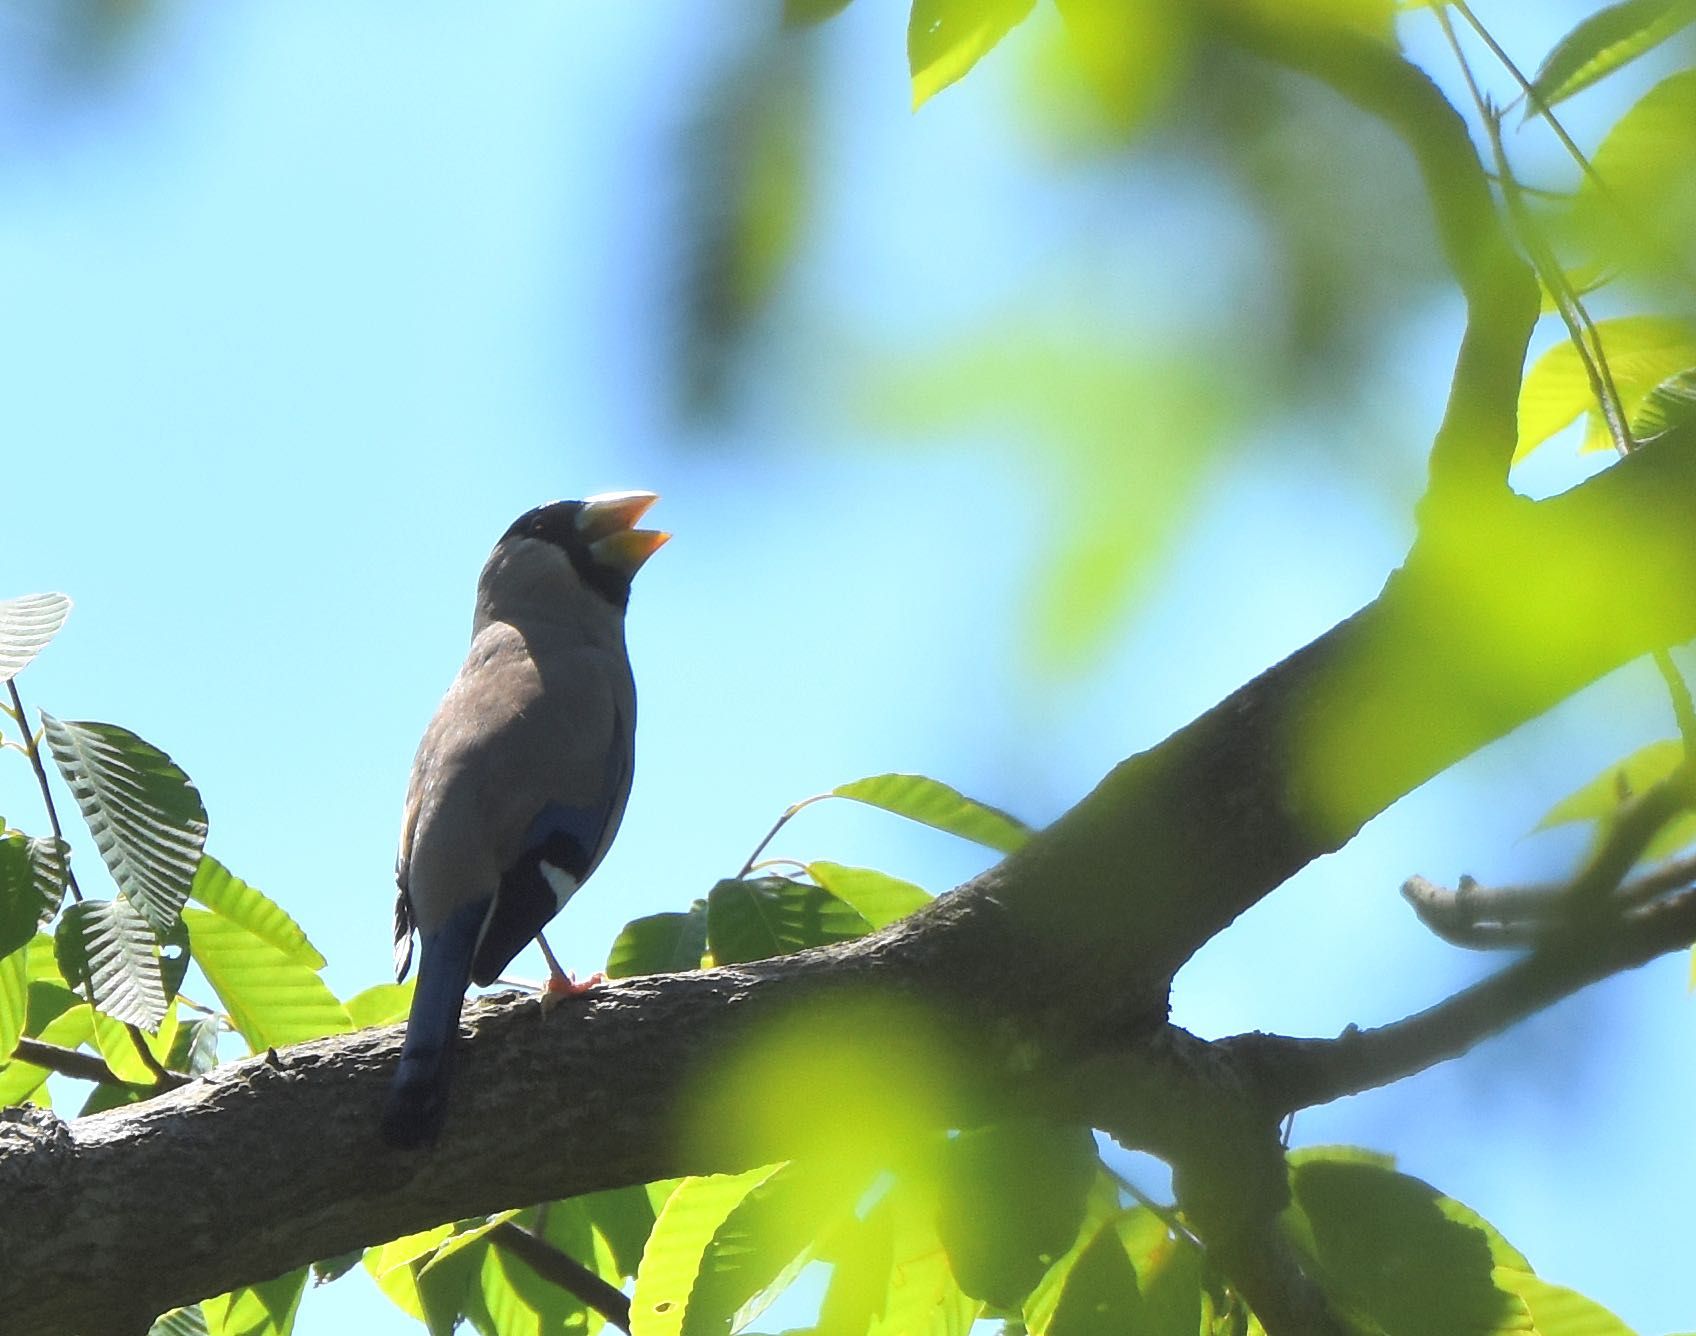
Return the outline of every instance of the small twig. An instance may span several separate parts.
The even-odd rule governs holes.
[[[787,808],[780,816],[748,857],[737,876],[739,880],[746,878],[766,848],[781,830],[785,824],[806,807],[837,795],[829,793],[822,793],[803,799]]]
[[[125,1084],[99,1056],[28,1037],[22,1037],[18,1041],[13,1054],[14,1058],[68,1077],[104,1084]]]
[[[153,1076],[155,1084],[162,1090],[173,1089],[188,1083],[194,1078],[172,1071],[161,1064],[152,1051],[139,1027],[132,1023],[126,1023],[125,1028],[138,1056]]]
[[[531,1267],[538,1275],[569,1293],[624,1332],[630,1332],[630,1299],[624,1293],[578,1261],[534,1233],[508,1221],[489,1231],[490,1241]]]
[[[24,745],[38,783],[53,835],[60,845],[66,844],[45,768],[40,755],[40,746],[26,723],[26,713],[14,679],[9,679],[7,685],[13,707],[11,713],[19,722],[24,738]],[[74,873],[67,860],[65,867],[67,885],[74,899],[80,902],[83,898]]]
[[[1158,1201],[1141,1189],[1125,1175],[1103,1163],[1102,1167],[1120,1188],[1161,1221],[1173,1235],[1186,1241],[1200,1253],[1206,1255],[1206,1246],[1173,1208]]]

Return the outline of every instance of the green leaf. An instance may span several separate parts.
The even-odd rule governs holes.
[[[1597,334],[1624,413],[1635,435],[1639,433],[1640,415],[1653,394],[1671,380],[1696,367],[1696,327],[1687,321],[1653,316],[1631,316],[1597,323]],[[1522,383],[1519,405],[1519,437],[1514,456],[1515,463],[1581,415],[1588,415],[1590,424],[1581,450],[1588,451],[1612,447],[1612,438],[1596,403],[1582,359],[1570,340],[1551,347],[1538,359]],[[1655,413],[1665,412],[1658,403]]]
[[[749,1192],[779,1171],[781,1165],[768,1165],[736,1175],[716,1175],[686,1178],[677,1185],[659,1212],[637,1273],[632,1299],[632,1336],[681,1336],[688,1305],[708,1245],[724,1221]]]
[[[1577,822],[1597,822],[1597,839],[1604,837],[1623,804],[1669,778],[1685,758],[1682,740],[1666,739],[1651,743],[1610,767],[1556,804],[1537,822],[1536,830]],[[1643,861],[1652,862],[1671,855],[1696,840],[1696,813],[1684,813],[1663,827],[1644,849]]]
[[[585,1195],[576,1199],[584,1208],[593,1227],[607,1243],[619,1280],[635,1276],[656,1218],[656,1212],[642,1186],[637,1185]]]
[[[707,940],[714,959],[722,965],[763,959],[865,935],[871,927],[856,911],[821,887],[777,877],[765,877],[749,880],[725,879],[713,887],[707,899]]]
[[[915,110],[936,93],[960,78],[1034,8],[1034,0],[914,0],[909,19],[907,46],[912,88],[912,105]]]
[[[846,8],[850,0],[783,0],[782,22],[788,26],[803,26],[821,23],[839,13]]]
[[[347,999],[344,1005],[353,1027],[359,1029],[391,1024],[405,1018],[409,1012],[416,982],[409,979],[405,984],[385,983],[374,985]]]
[[[1025,1300],[1022,1316],[1031,1336],[1043,1336],[1052,1322],[1060,1299],[1070,1280],[1071,1273],[1102,1228],[1112,1227],[1122,1214],[1119,1190],[1107,1173],[1099,1167],[1086,1198],[1082,1225],[1071,1247],[1056,1260]]]
[[[161,937],[168,933],[188,895],[198,867],[207,830],[205,809],[192,783],[170,757],[125,728],[103,723],[61,721],[43,713],[44,737],[94,837],[97,846],[119,888]]]
[[[351,1032],[353,1025],[346,1012],[316,972],[233,922],[206,911],[184,909],[182,918],[188,926],[194,959],[231,1015],[232,1022],[254,1052],[331,1034]]]
[[[241,1288],[202,1303],[210,1336],[287,1336],[292,1330],[309,1274],[307,1267],[302,1267],[259,1285]]]
[[[1055,1261],[1071,1248],[1085,1216],[1086,1201],[1100,1165],[1094,1141],[1088,1129],[1019,1119],[961,1132],[946,1142],[942,1155],[937,1228],[961,1290],[1000,1309],[1017,1309]]]
[[[157,941],[148,923],[124,897],[108,901],[85,900],[69,907],[61,917],[55,937],[56,958],[63,977],[79,989],[91,983],[95,1004],[106,1016],[153,1031],[165,1016],[167,999],[162,978]]]
[[[29,1017],[25,1031],[45,1043],[72,1049],[79,1047],[92,1036],[92,1027],[89,1008],[57,985],[32,982],[29,989]],[[19,1059],[0,1065],[0,1107],[21,1103],[35,1096],[49,1074],[46,1069]]]
[[[326,961],[307,938],[305,932],[290,915],[256,888],[235,876],[217,860],[208,855],[202,855],[188,894],[206,907],[276,948],[287,958],[315,970],[324,968]]]
[[[210,1336],[208,1325],[199,1303],[185,1308],[175,1308],[156,1319],[147,1336]]]
[[[534,1330],[541,1336],[582,1328],[588,1317],[581,1301],[538,1273],[497,1241],[491,1249],[499,1264],[493,1271],[485,1266],[481,1294],[493,1317],[502,1308],[522,1307],[521,1325],[515,1326],[512,1318],[497,1322],[493,1329],[502,1336]],[[534,1219],[525,1226],[558,1251],[610,1280],[599,1268],[604,1255],[597,1253],[592,1225],[580,1203],[574,1200],[549,1203],[535,1209]],[[512,1293],[508,1301],[502,1290]]]
[[[409,1264],[426,1324],[431,1336],[452,1336],[462,1315],[467,1311],[469,1300],[490,1250],[486,1235],[497,1221],[480,1221],[466,1229],[458,1231],[432,1253]],[[507,1214],[506,1219],[519,1213],[515,1211]]]
[[[1505,1290],[1518,1296],[1529,1310],[1535,1329],[1535,1336],[1636,1336],[1631,1329],[1607,1309],[1572,1290],[1543,1281],[1525,1269],[1521,1270],[1499,1267],[1494,1274],[1496,1282]]]
[[[218,1064],[217,1041],[223,1027],[219,1017],[203,1017],[180,1024],[164,1065],[171,1070],[192,1075],[201,1075]]]
[[[1696,20],[1696,4],[1689,0],[1625,0],[1586,17],[1553,48],[1532,81],[1534,95],[1527,100],[1526,117],[1534,115],[1539,105],[1552,106],[1606,77]]]
[[[315,1262],[311,1264],[312,1283],[314,1287],[330,1284],[339,1279],[360,1263],[365,1251],[360,1247],[341,1254]]]
[[[1646,442],[1688,424],[1696,415],[1696,369],[1683,371],[1668,378],[1654,388],[1641,404],[1632,422],[1634,435],[1639,442]]]
[[[1032,833],[1029,827],[1006,812],[968,798],[946,784],[921,775],[893,773],[871,777],[838,786],[831,791],[834,795],[865,803],[1005,853],[1013,853],[1027,841]]]
[[[19,947],[0,959],[0,1063],[9,1059],[25,1029],[28,1013],[27,951]]]
[[[832,1274],[821,1304],[817,1331],[835,1336],[863,1336],[883,1306],[893,1265],[893,1216],[889,1210],[875,1209],[863,1219],[849,1219],[829,1242],[829,1260],[833,1263]]]
[[[686,913],[668,912],[635,919],[626,924],[610,950],[606,968],[607,977],[616,978],[676,972],[699,969],[706,949],[707,929],[707,904],[697,899]]]
[[[966,1336],[983,1306],[960,1290],[936,1234],[934,1201],[908,1184],[897,1184],[872,1212],[888,1211],[891,1215],[891,1262],[886,1286],[867,1336]]]
[[[1689,131],[1696,118],[1696,70],[1685,69],[1661,81],[1616,121],[1591,158],[1595,175],[1586,174],[1571,204],[1569,224],[1583,260],[1598,261],[1645,279],[1661,277],[1690,263],[1689,245],[1696,218],[1696,138]]]
[[[148,1093],[157,1093],[155,1073],[138,1049],[137,1042],[127,1025],[101,1012],[96,1012],[93,1018],[93,1037],[97,1048],[111,1070],[123,1082],[148,1089]],[[142,1040],[157,1061],[164,1065],[179,1030],[177,1014],[174,1002],[168,1001],[156,1036],[143,1035]]]
[[[1051,1319],[1040,1328],[1030,1328],[1038,1336],[1108,1336],[1127,1331],[1143,1332],[1145,1328],[1140,1319],[1141,1299],[1137,1274],[1114,1225],[1110,1223],[1095,1232],[1068,1273],[1066,1283],[1058,1295]]]
[[[11,681],[42,650],[62,626],[72,607],[71,599],[60,593],[41,593],[0,601],[0,683]]]
[[[27,945],[39,929],[50,923],[57,912],[66,887],[69,846],[51,837],[30,838],[17,831],[0,837],[0,956]]]
[[[815,862],[807,865],[807,872],[816,882],[859,913],[875,931],[900,919],[929,903],[931,894],[914,884],[872,869],[847,866],[829,862]]]

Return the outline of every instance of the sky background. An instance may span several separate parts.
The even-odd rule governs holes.
[[[352,6],[308,1],[143,8],[126,28],[79,36],[64,9],[0,2],[0,477],[5,492],[4,595],[59,588],[77,600],[68,627],[19,683],[32,709],[124,724],[175,756],[210,809],[209,851],[288,908],[328,958],[327,981],[343,997],[388,976],[394,840],[412,748],[463,654],[477,569],[512,517],[543,500],[632,486],[662,493],[652,519],[677,537],[639,576],[628,627],[642,707],[635,788],[620,839],[552,936],[569,965],[593,969],[627,918],[683,906],[740,863],[787,803],[863,774],[920,770],[1041,824],[1064,810],[1120,758],[1148,746],[1375,595],[1404,548],[1461,321],[1458,301],[1440,284],[1419,288],[1364,356],[1364,387],[1335,422],[1237,411],[1234,448],[1195,466],[1127,594],[1081,656],[1058,664],[1042,637],[1068,535],[1104,521],[1096,482],[1187,448],[1122,404],[1106,424],[1114,455],[1055,457],[1011,409],[938,429],[888,384],[887,370],[1034,320],[1055,337],[1185,339],[1193,326],[1253,337],[1279,282],[1231,184],[1168,150],[1104,173],[1031,125],[1053,18],[1043,12],[962,84],[911,114],[899,4],[865,0],[807,41],[818,93],[810,232],[719,414],[686,418],[677,390],[703,148],[702,114],[772,14],[690,3]],[[1696,1326],[1686,1272],[1696,1052],[1688,957],[1679,954],[1575,997],[1453,1064],[1298,1118],[1295,1142],[1371,1145],[1483,1213],[1548,1277],[1603,1301],[1645,1334]],[[1251,1028],[1318,1035],[1399,1018],[1490,967],[1425,935],[1396,895],[1407,874],[1499,880],[1558,875],[1583,846],[1572,833],[1524,837],[1550,803],[1672,724],[1651,670],[1636,664],[1418,790],[1211,942],[1177,979],[1174,1019],[1208,1037]],[[877,866],[941,891],[981,868],[983,852],[845,803],[809,809],[770,852]],[[302,1333],[416,1332],[359,1273],[306,1297]],[[1582,7],[1479,7],[1530,65]],[[25,766],[0,757],[0,813],[27,829],[43,825]],[[1534,494],[1560,489],[1592,467],[1553,447],[1518,480]],[[1626,93],[1575,101],[1573,125],[1591,143]],[[1409,49],[1437,58],[1432,30],[1408,20]],[[1135,1158],[1133,1176],[1164,1191],[1159,1167]]]

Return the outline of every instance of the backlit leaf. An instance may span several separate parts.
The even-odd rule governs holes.
[[[1599,322],[1596,330],[1625,415],[1635,435],[1640,432],[1640,415],[1653,394],[1670,380],[1696,367],[1696,328],[1686,321],[1650,316],[1634,316]],[[1515,462],[1583,414],[1590,422],[1582,450],[1607,449],[1613,441],[1597,405],[1579,351],[1565,340],[1542,354],[1523,381],[1519,403],[1519,434]]]
[[[1531,82],[1536,95],[1527,100],[1526,115],[1534,115],[1539,104],[1549,107],[1594,84],[1657,45],[1696,19],[1696,4],[1690,0],[1623,0],[1586,17],[1555,45]]]
[[[779,877],[764,877],[750,880],[725,879],[713,887],[708,896],[706,917],[708,944],[715,960],[722,965],[763,959],[865,935],[871,927],[863,917],[824,888]]]
[[[10,1058],[25,1027],[28,1005],[27,952],[19,947],[0,959],[0,1063]]]
[[[707,903],[697,899],[686,913],[666,912],[631,920],[620,932],[609,953],[606,972],[611,979],[699,969],[706,949],[707,931]]]
[[[1585,175],[1571,204],[1572,231],[1583,247],[1580,258],[1604,263],[1651,279],[1683,270],[1692,260],[1691,240],[1696,226],[1696,138],[1689,130],[1696,121],[1696,70],[1684,69],[1661,81],[1616,121],[1591,158],[1595,176]]]
[[[943,88],[962,77],[984,55],[1033,10],[1034,0],[914,0],[910,14],[907,43],[914,110]]]
[[[205,1315],[210,1336],[286,1336],[293,1331],[295,1319],[309,1274],[308,1267],[302,1267],[265,1283],[241,1288],[219,1297],[202,1301],[201,1307]]]
[[[409,1012],[415,985],[414,979],[403,984],[383,983],[371,986],[347,999],[343,1005],[355,1029],[392,1024],[406,1017]]]
[[[317,973],[235,923],[206,911],[185,908],[182,919],[188,926],[194,959],[231,1015],[232,1022],[254,1052],[331,1034],[349,1032],[354,1027],[347,1013]]]
[[[894,773],[871,777],[837,786],[831,793],[879,808],[1006,853],[1014,852],[1030,838],[1031,828],[1006,812],[969,798],[947,785],[922,775]]]
[[[1623,804],[1668,778],[1685,758],[1681,740],[1666,739],[1651,743],[1606,770],[1553,806],[1534,827],[1538,830],[1575,822],[1595,822],[1598,827],[1598,838],[1603,837]],[[1696,813],[1686,813],[1667,823],[1645,847],[1643,861],[1652,862],[1671,855],[1696,840]]]
[[[875,929],[881,928],[928,904],[932,898],[929,893],[914,884],[872,869],[846,866],[828,862],[815,862],[807,865],[808,874],[823,887],[855,910]]]
[[[678,1184],[660,1211],[637,1273],[632,1299],[632,1336],[681,1336],[691,1296],[700,1272],[703,1255],[720,1226],[751,1190],[777,1173],[782,1166],[768,1165],[736,1175],[717,1175],[687,1178]]]
[[[165,1015],[167,998],[161,973],[158,945],[150,925],[125,897],[107,901],[86,900],[69,907],[62,916],[54,940],[59,971],[78,988],[92,983],[95,1004],[106,1016],[153,1031]]]
[[[315,970],[324,968],[325,960],[307,938],[305,932],[290,915],[256,888],[235,876],[217,860],[205,854],[200,860],[189,891],[190,896],[225,919],[242,927],[277,949],[288,958]]]
[[[1497,1284],[1520,1298],[1528,1309],[1535,1327],[1535,1336],[1635,1336],[1633,1330],[1601,1305],[1569,1289],[1546,1282],[1526,1270],[1498,1268],[1494,1274]]]
[[[0,683],[10,681],[41,651],[62,626],[71,609],[71,600],[59,592],[27,595],[0,601]]]
[[[207,829],[205,808],[187,776],[167,755],[124,728],[111,724],[61,721],[43,713],[44,737],[119,888],[162,938],[169,931],[189,893],[200,860]]]

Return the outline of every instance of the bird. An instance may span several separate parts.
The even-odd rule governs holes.
[[[543,504],[518,517],[497,542],[478,579],[470,651],[419,743],[406,794],[397,862],[394,943],[396,980],[403,981],[411,965],[414,930],[419,938],[419,968],[403,1046],[381,1120],[381,1136],[391,1147],[412,1149],[436,1142],[445,1117],[454,1046],[466,988],[491,984],[530,939],[539,940],[550,966],[549,988],[569,994],[587,988],[561,972],[540,932],[600,864],[622,820],[632,781],[637,698],[623,631],[632,578],[671,535],[634,527],[658,497],[649,491],[627,491]]]

